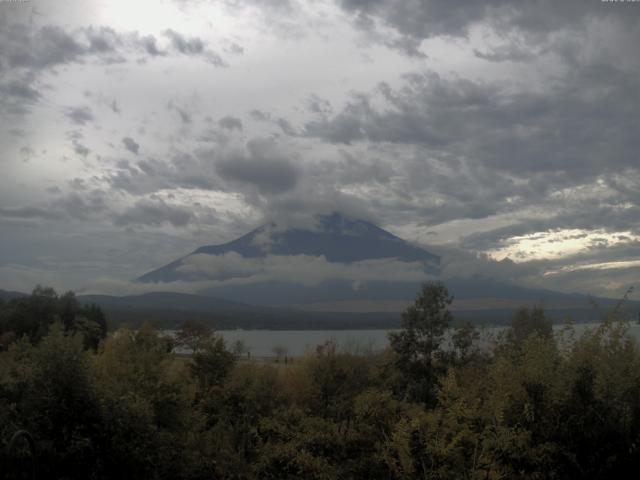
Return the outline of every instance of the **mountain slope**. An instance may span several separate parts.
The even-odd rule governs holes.
[[[275,256],[286,257],[304,255],[314,257],[324,257],[328,263],[347,264],[369,260],[376,260],[393,258],[405,262],[423,262],[426,272],[435,273],[440,261],[439,257],[407,242],[392,234],[366,221],[350,219],[342,215],[335,213],[331,215],[316,217],[317,225],[312,231],[298,228],[283,230],[272,224],[265,225],[231,242],[221,245],[203,246],[186,256],[141,276],[136,281],[148,283],[156,283],[197,280],[207,280],[201,275],[190,275],[180,269],[187,260],[197,255],[219,256],[234,253],[245,259],[257,259]]]
[[[79,295],[78,300],[84,304],[95,304],[102,308],[108,318],[110,329],[116,329],[122,325],[136,327],[148,321],[159,328],[177,329],[185,320],[193,320],[210,325],[217,329],[344,329],[387,328],[398,327],[399,317],[396,313],[380,312],[363,314],[358,312],[304,312],[293,309],[248,305],[205,296],[166,292],[153,292],[148,294],[123,296],[95,295]]]
[[[28,294],[20,292],[14,291],[0,290],[0,299],[5,300],[5,301],[19,298],[23,298],[28,296]]]
[[[438,278],[440,258],[366,221],[350,219],[339,214],[317,217],[314,229],[281,229],[272,224],[263,226],[229,243],[201,247],[188,255],[140,277],[138,281],[157,285],[159,289],[171,289],[171,282],[193,282],[193,292],[244,304],[289,308],[309,314],[346,312],[364,314],[401,312],[416,296],[423,281]],[[558,318],[570,315],[576,318],[596,318],[598,314],[586,295],[561,293],[547,290],[527,288],[481,276],[442,279],[455,299],[452,308],[467,318],[508,319],[517,306],[541,304]],[[598,299],[602,309],[607,310],[617,301],[610,299]],[[640,305],[629,301],[628,305],[632,310]]]
[[[141,309],[164,310],[174,310],[198,312],[235,311],[242,311],[246,312],[255,311],[257,307],[208,296],[201,296],[170,292],[151,292],[146,294],[125,296],[95,295],[81,295],[77,298],[84,303],[93,303],[105,308],[120,309]]]

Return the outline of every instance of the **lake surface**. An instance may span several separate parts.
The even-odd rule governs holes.
[[[368,351],[381,351],[388,345],[388,333],[396,330],[379,330],[222,330],[217,332],[223,336],[229,349],[235,342],[242,341],[253,356],[263,357],[268,356],[275,356],[275,348],[282,348],[281,353],[291,356],[298,356],[314,351],[316,346],[331,340],[338,345],[339,349],[355,353],[364,353]],[[486,326],[480,328],[480,344],[488,345],[492,340],[504,330],[505,326]],[[573,325],[577,337],[586,330],[596,327],[595,323]],[[636,339],[640,339],[640,324],[630,324],[630,331]],[[554,325],[554,329],[559,335],[564,325]]]

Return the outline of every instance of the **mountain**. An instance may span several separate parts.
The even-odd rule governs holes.
[[[426,272],[437,273],[440,257],[413,245],[367,221],[350,219],[339,213],[314,217],[316,221],[313,229],[281,229],[275,224],[264,225],[233,241],[220,245],[203,246],[188,255],[139,277],[137,281],[148,283],[157,283],[196,280],[207,280],[206,276],[189,274],[179,269],[191,258],[196,255],[220,256],[231,253],[235,253],[246,259],[257,259],[272,256],[323,256],[327,262],[348,264],[376,259],[394,258],[404,262],[423,262]]]
[[[120,296],[100,295],[81,295],[77,298],[84,303],[92,303],[108,309],[137,309],[160,310],[168,310],[198,312],[235,311],[255,311],[257,307],[208,296],[201,296],[170,292],[152,292],[139,295]]]
[[[203,246],[181,258],[139,277],[137,281],[155,285],[160,290],[170,290],[173,282],[192,282],[194,291],[199,295],[221,299],[239,304],[269,307],[269,315],[276,311],[292,319],[293,311],[307,315],[383,315],[387,318],[404,310],[415,297],[424,281],[439,278],[440,257],[409,243],[369,222],[335,214],[316,217],[312,228],[282,228],[273,224],[264,225],[233,241],[220,245]],[[601,315],[585,295],[563,293],[540,289],[531,289],[481,276],[443,279],[454,299],[452,309],[460,319],[506,322],[517,307],[541,304],[556,319],[571,317],[579,321],[596,320]],[[617,301],[610,299],[596,299],[602,310],[609,310]],[[628,302],[629,308],[638,310],[640,303]]]
[[[570,318],[577,322],[592,322],[601,320],[604,314],[617,306],[620,299],[587,296],[579,293],[565,293],[543,289],[527,288],[511,283],[502,282],[485,276],[475,275],[468,278],[448,278],[442,280],[449,292],[454,298],[450,308],[458,322],[468,321],[495,324],[508,323],[518,308],[542,305],[547,315],[552,319],[559,322]],[[342,299],[282,304],[281,307],[292,308],[305,312],[324,313],[346,312],[363,314],[369,312],[385,313],[398,315],[413,302],[414,296],[401,299],[383,299],[376,297]],[[620,311],[622,315],[634,320],[639,318],[640,301],[628,300],[622,303]]]
[[[79,295],[78,300],[84,304],[94,304],[100,306],[107,316],[111,329],[115,329],[122,325],[138,326],[145,322],[150,322],[158,328],[178,328],[185,320],[193,320],[211,325],[218,329],[334,329],[390,328],[399,326],[398,314],[387,312],[366,313],[354,312],[304,312],[299,310],[242,304],[213,297],[169,292],[153,292],[140,295],[117,296],[101,295]]]
[[[28,294],[20,292],[3,290],[0,289],[0,299],[5,300],[5,301],[19,298],[23,298],[28,296]]]

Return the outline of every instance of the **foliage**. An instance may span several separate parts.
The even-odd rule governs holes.
[[[211,331],[199,337],[195,354],[188,356],[173,352],[173,341],[146,324],[138,330],[120,329],[89,349],[72,296],[59,297],[43,289],[28,302],[10,306],[27,323],[0,355],[0,448],[18,431],[28,431],[36,442],[41,478],[90,479],[135,478],[192,480],[218,478],[231,479],[521,479],[626,478],[640,466],[640,350],[627,325],[609,314],[602,323],[579,336],[571,325],[555,333],[541,308],[517,312],[507,332],[493,344],[480,348],[480,333],[470,325],[448,332],[450,298],[443,286],[429,283],[404,318],[404,330],[392,338],[392,345],[386,352],[362,354],[347,353],[330,341],[292,363],[245,361],[228,350],[223,340]],[[2,457],[2,465],[17,465]],[[33,311],[42,319],[33,323]]]
[[[81,305],[73,292],[67,292],[60,296],[51,288],[37,286],[29,297],[13,299],[7,302],[0,303],[0,350],[6,349],[10,343],[19,338],[25,337],[33,344],[37,343],[47,334],[54,323],[60,323],[66,334],[80,334],[85,348],[97,349],[99,342],[107,335],[107,323],[105,315],[100,308],[94,305]]]
[[[213,335],[213,329],[202,323],[192,320],[188,320],[183,322],[180,329],[176,333],[175,340],[178,346],[182,347],[188,350],[193,354],[195,354],[207,345],[208,345]]]
[[[436,362],[444,334],[452,319],[452,314],[447,310],[453,299],[443,284],[436,282],[427,282],[413,304],[402,314],[402,328],[400,332],[389,334],[391,347],[396,355],[395,362],[398,369],[403,375],[404,385],[401,386],[410,399],[423,402],[428,405],[432,405],[435,400],[434,391],[440,365]]]
[[[190,365],[193,376],[197,379],[200,392],[205,392],[213,387],[221,385],[233,368],[236,358],[235,354],[227,350],[224,340],[218,336],[211,336],[206,343],[202,342],[199,346],[197,352],[192,356],[192,360]]]

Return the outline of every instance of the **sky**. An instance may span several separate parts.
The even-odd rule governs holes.
[[[266,222],[301,225],[310,215],[337,211],[370,221],[443,257],[443,276],[486,275],[527,286],[618,297],[640,279],[640,54],[640,2],[600,1],[318,0],[168,0],[0,1],[0,288],[28,291],[37,283],[82,291],[129,280],[205,245],[227,242]]]

